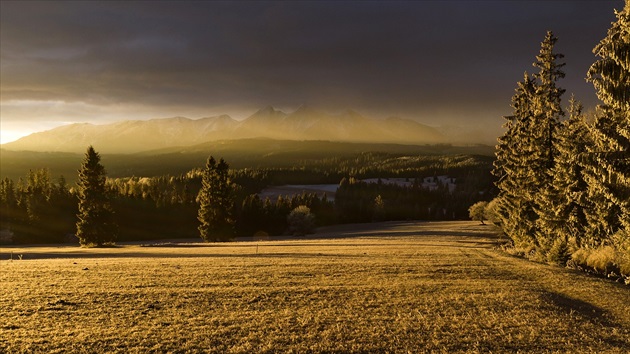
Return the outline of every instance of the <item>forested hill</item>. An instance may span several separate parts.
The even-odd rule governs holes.
[[[323,141],[298,141],[263,139],[241,139],[220,141],[185,147],[163,149],[133,154],[103,154],[103,162],[110,177],[145,176],[149,177],[167,174],[176,175],[202,166],[209,155],[222,156],[228,160],[233,168],[300,167],[309,161],[320,160],[348,159],[367,154],[383,154],[393,158],[405,156],[427,156],[483,155],[489,157],[493,155],[493,147],[482,145],[461,146],[443,145],[411,145],[389,144],[346,143]],[[26,175],[29,170],[48,168],[53,177],[64,176],[70,183],[75,180],[78,168],[83,157],[83,153],[15,151],[0,149],[0,178],[17,179]]]

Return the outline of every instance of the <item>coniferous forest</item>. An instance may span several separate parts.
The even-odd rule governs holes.
[[[496,194],[491,173],[493,158],[479,155],[435,156],[402,156],[380,153],[363,153],[355,156],[341,159],[335,158],[304,161],[302,166],[289,168],[230,169],[227,161],[217,161],[211,156],[206,165],[177,176],[106,178],[104,193],[117,225],[117,241],[146,240],[160,238],[199,238],[202,215],[224,215],[209,223],[203,222],[209,230],[224,222],[220,238],[213,232],[203,233],[208,241],[225,241],[237,236],[280,235],[289,233],[288,215],[299,206],[307,206],[314,217],[315,226],[348,223],[393,220],[462,220],[468,218],[467,207],[478,200],[487,200]],[[0,182],[0,200],[2,204],[2,230],[11,230],[13,237],[5,237],[4,242],[27,243],[76,242],[75,235],[81,186],[69,186],[64,177],[54,180],[48,169],[37,169],[17,181],[7,178]],[[307,192],[296,194],[262,198],[259,194],[266,186],[279,186],[288,184],[300,185],[317,184],[339,184],[334,200],[323,193]],[[404,185],[382,183],[367,183],[362,179],[397,178],[407,181]],[[447,176],[456,188],[450,187],[437,176]],[[431,181],[432,188],[423,187],[422,183],[425,179]],[[228,207],[217,207],[222,203]]]
[[[494,172],[500,195],[489,204],[487,210],[513,242],[515,252],[532,259],[572,266],[616,277],[630,275],[630,5],[627,1],[625,9],[616,13],[617,20],[593,51],[597,58],[586,74],[586,80],[592,83],[601,102],[593,114],[584,114],[581,105],[572,95],[567,108],[563,108],[562,99],[565,92],[558,83],[565,75],[562,69],[565,64],[563,55],[555,51],[556,37],[549,31],[533,64],[537,71],[532,74],[526,73],[518,84],[512,99],[513,114],[505,117],[505,134],[498,139]]]

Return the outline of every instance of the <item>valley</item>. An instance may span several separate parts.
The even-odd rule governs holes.
[[[334,159],[350,160],[367,153],[384,154],[393,157],[418,156],[447,156],[468,155],[493,156],[494,147],[485,145],[472,145],[456,146],[447,144],[431,145],[416,145],[340,142],[309,140],[304,141],[264,139],[242,139],[240,140],[224,140],[209,142],[187,147],[172,147],[135,153],[118,154],[102,153],[103,159],[109,177],[114,178],[133,176],[150,177],[164,175],[178,175],[202,166],[206,159],[211,155],[223,157],[230,162],[232,168],[242,169],[275,168],[297,168],[311,164],[317,160]],[[40,168],[48,168],[54,178],[62,176],[72,183],[76,178],[77,170],[87,146],[80,153],[62,152],[15,151],[3,147],[0,151],[0,178],[10,178],[15,180],[26,175],[28,171]]]

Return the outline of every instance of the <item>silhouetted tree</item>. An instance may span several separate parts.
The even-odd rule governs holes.
[[[373,202],[373,221],[384,221],[386,212],[385,207],[385,203],[383,199],[380,194],[378,195],[377,195]]]
[[[290,212],[287,218],[289,229],[289,233],[292,235],[304,235],[312,232],[312,230],[315,224],[315,218],[308,207],[304,205],[300,205],[294,209]]]
[[[5,230],[14,231],[16,224],[20,218],[20,212],[18,206],[17,192],[13,180],[6,178],[0,181],[0,231]],[[13,241],[12,239],[5,241]]]
[[[76,224],[77,229],[76,234],[81,244],[85,246],[101,246],[106,244],[110,244],[116,241],[118,233],[118,227],[114,220],[114,213],[111,208],[106,189],[106,170],[100,162],[100,156],[91,145],[87,150],[86,154],[79,171],[78,180],[78,220]]]
[[[212,156],[208,158],[202,177],[202,186],[197,197],[197,202],[199,203],[198,220],[201,222],[198,228],[201,238],[208,242],[221,241],[226,241],[230,239],[234,236],[234,228],[235,220],[233,215],[234,209],[233,187],[229,177],[229,165],[221,158],[218,164]]]

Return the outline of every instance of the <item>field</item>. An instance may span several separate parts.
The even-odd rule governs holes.
[[[630,287],[569,270],[515,258],[494,249],[497,239],[490,226],[480,226],[473,222],[442,222],[438,223],[388,223],[331,227],[301,240],[280,239],[219,244],[184,243],[128,244],[113,248],[85,249],[74,247],[5,247],[0,250],[0,352],[201,352],[234,353],[267,352],[359,352],[371,353],[442,352],[596,352],[627,353],[630,349]]]

